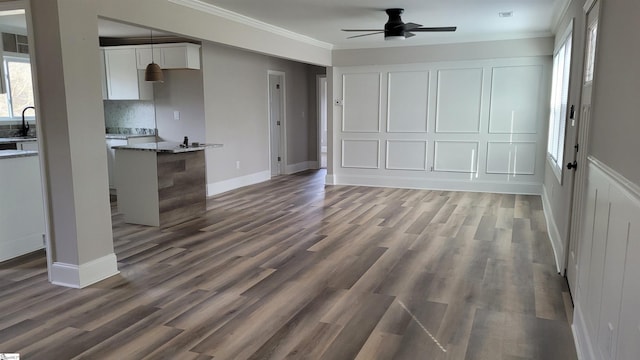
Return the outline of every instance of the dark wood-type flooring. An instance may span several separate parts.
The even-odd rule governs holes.
[[[556,272],[539,196],[530,196],[323,185],[324,171],[287,176],[210,198],[205,216],[164,230],[123,223],[119,214],[113,214],[115,247],[121,274],[81,290],[54,286],[47,283],[44,253],[39,252],[0,264],[0,352],[20,352],[23,359],[333,359],[576,359],[567,312],[570,303],[564,279]]]

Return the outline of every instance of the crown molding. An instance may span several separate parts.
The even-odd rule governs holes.
[[[199,11],[211,14],[217,16],[239,23],[261,30],[265,31],[291,39],[329,50],[333,50],[333,45],[307,36],[303,35],[257,20],[253,18],[230,11],[205,2],[200,0],[167,0],[171,3],[187,7]]]
[[[561,21],[567,13],[570,6],[572,0],[560,0],[554,8],[554,14],[552,20],[552,32],[556,34]]]

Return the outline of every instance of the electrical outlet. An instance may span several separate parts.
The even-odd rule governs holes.
[[[240,169],[240,161],[236,161],[236,169]]]
[[[173,112],[174,120],[179,121],[180,119],[180,111],[175,111]]]

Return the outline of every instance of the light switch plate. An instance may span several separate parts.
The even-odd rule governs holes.
[[[180,121],[180,111],[175,111],[173,112],[174,116],[174,120],[178,121],[179,119]]]

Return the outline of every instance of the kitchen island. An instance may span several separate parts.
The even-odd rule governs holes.
[[[202,215],[206,210],[206,175],[204,150],[208,147],[218,147],[222,145],[193,146],[185,148],[176,143],[168,142],[115,146],[116,185],[118,210],[124,215],[124,222],[152,226],[169,227]]]
[[[16,150],[0,150],[0,262],[38,250],[43,248],[44,226],[44,211],[38,151]]]

